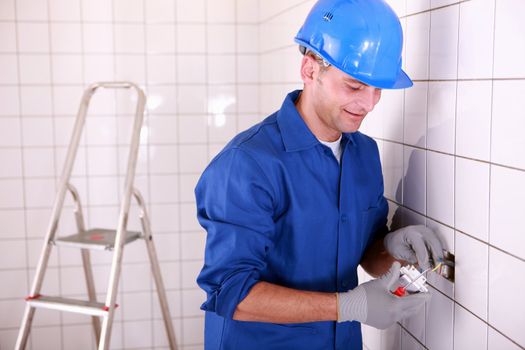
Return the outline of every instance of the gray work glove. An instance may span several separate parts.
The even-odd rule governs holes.
[[[337,294],[338,302],[338,322],[349,321],[356,321],[381,329],[385,329],[397,322],[418,312],[431,297],[430,293],[419,293],[408,295],[403,297],[399,297],[391,293],[397,286],[397,282],[400,276],[400,262],[394,262],[388,273],[377,279],[366,282],[347,292]]]
[[[412,264],[418,263],[421,269],[425,270],[433,265],[437,265],[439,261],[443,259],[443,247],[437,235],[430,229],[423,225],[414,225],[402,228],[387,234],[384,239],[384,245],[389,254],[397,259],[406,261]],[[432,256],[433,264],[429,261]]]

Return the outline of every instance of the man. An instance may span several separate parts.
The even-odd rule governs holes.
[[[196,188],[199,221],[207,231],[205,263],[197,281],[208,294],[202,308],[205,312],[205,349],[362,349],[360,322],[379,328],[385,328],[420,309],[429,298],[428,292],[401,297],[391,294],[399,277],[399,263],[394,259],[417,263],[424,269],[442,257],[442,247],[431,231],[422,226],[408,227],[388,234],[386,224],[388,206],[383,194],[383,181],[377,146],[373,140],[357,131],[362,121],[378,102],[383,88],[405,88],[413,85],[410,79],[401,69],[402,33],[398,18],[389,6],[381,0],[320,0],[314,6],[296,38],[302,52],[301,75],[305,89],[289,93],[279,111],[237,136],[221,151],[204,172]],[[357,268],[360,263],[368,273],[381,278],[358,285]]]

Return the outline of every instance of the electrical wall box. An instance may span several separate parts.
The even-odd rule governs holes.
[[[437,272],[443,277],[453,283],[454,283],[455,271],[455,256],[451,253],[445,250],[444,254],[444,258],[441,266]]]

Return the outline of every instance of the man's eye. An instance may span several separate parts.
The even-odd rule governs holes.
[[[362,85],[354,85],[348,84],[348,87],[353,90],[356,91],[361,89],[362,87]]]

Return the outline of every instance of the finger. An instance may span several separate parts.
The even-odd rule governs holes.
[[[410,317],[418,313],[423,309],[425,304],[423,302],[422,304],[418,304],[408,308],[402,310],[401,313],[402,316],[400,317],[403,319]]]
[[[424,239],[427,246],[431,253],[435,265],[439,261],[443,260],[443,254],[444,248],[439,236],[435,232],[430,229],[425,227],[426,228],[420,231]]]
[[[386,287],[389,292],[391,288],[394,284],[399,278],[400,274],[400,270],[401,264],[397,261],[395,261],[391,266],[389,271],[384,275],[380,278],[384,281],[386,281]]]
[[[410,242],[411,246],[415,253],[419,266],[424,270],[430,268],[429,259],[429,253],[422,235],[418,234],[412,236]]]

